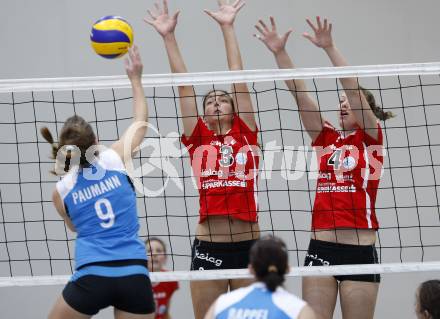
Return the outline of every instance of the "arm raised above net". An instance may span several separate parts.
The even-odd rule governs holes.
[[[352,111],[356,118],[357,124],[367,133],[371,136],[376,139],[378,138],[377,119],[359,85],[357,78],[349,77],[351,78],[341,78],[339,79],[343,87]],[[328,22],[325,18],[323,23],[318,15],[316,18],[316,25],[313,24],[310,19],[306,20],[310,27],[313,29],[314,36],[304,32],[303,36],[318,47],[324,49],[334,67],[347,66],[348,64],[345,58],[335,45],[331,35],[332,29],[332,24]]]
[[[174,73],[186,73],[187,69],[179,48],[174,32],[180,11],[178,11],[171,16],[169,14],[167,0],[163,0],[163,9],[156,2],[154,11],[148,10],[149,17],[144,18],[144,21],[154,27],[157,32],[162,36],[165,46],[171,70]],[[198,113],[195,95],[193,86],[179,86],[178,88],[180,100],[180,104],[183,121],[184,133],[187,137],[191,135],[197,123],[198,117]]]
[[[301,80],[286,80],[285,82],[291,93],[295,99],[300,113],[301,119],[306,130],[313,141],[317,138],[323,127],[324,122],[318,106],[307,91],[305,81]],[[292,30],[288,30],[285,34],[281,36],[277,33],[276,24],[274,18],[270,16],[271,25],[271,29],[260,19],[255,27],[260,32],[254,36],[265,44],[268,49],[274,54],[277,64],[280,69],[290,69],[295,67],[285,48],[287,40]]]
[[[236,0],[232,5],[228,4],[223,0],[218,0],[219,7],[218,11],[203,10],[220,25],[224,39],[228,65],[230,70],[243,70],[243,64],[238,42],[234,28],[234,22],[237,14],[245,4],[243,0]],[[255,113],[252,104],[247,84],[245,83],[234,83],[232,86],[232,91],[234,94],[234,101],[237,108],[237,112],[241,118],[252,131],[256,129]]]
[[[123,159],[131,159],[134,154],[134,150],[141,144],[145,136],[147,129],[148,113],[148,109],[142,84],[142,74],[143,66],[137,46],[133,46],[128,53],[128,57],[125,61],[126,72],[131,83],[133,98],[133,122],[127,129],[119,140],[110,147]],[[123,154],[127,149],[130,154]],[[126,147],[127,142],[129,146]]]

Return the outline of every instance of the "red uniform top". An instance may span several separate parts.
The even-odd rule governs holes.
[[[223,215],[246,221],[257,222],[257,181],[259,159],[257,137],[258,130],[253,131],[235,114],[231,129],[226,135],[217,135],[207,127],[200,117],[190,137],[182,136],[182,142],[189,150],[193,172],[197,181],[200,197],[200,224],[209,216],[216,215]]]
[[[316,196],[314,204],[312,222],[312,230],[317,229],[352,228],[361,229],[375,229],[379,227],[375,212],[375,202],[380,178],[382,173],[383,159],[382,151],[383,140],[381,128],[378,123],[378,140],[376,140],[359,128],[354,132],[344,138],[335,128],[326,123],[320,134],[313,143],[318,156],[319,172],[317,183]]]
[[[165,314],[168,312],[168,308],[169,302],[173,294],[179,287],[178,282],[161,282],[152,286],[154,299],[155,300],[156,308],[155,319],[163,319]]]

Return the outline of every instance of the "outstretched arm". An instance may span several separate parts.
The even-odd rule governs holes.
[[[303,80],[286,80],[285,82],[291,92],[291,93],[296,100],[302,121],[305,128],[313,141],[317,138],[323,127],[323,119],[316,103],[311,97],[307,91],[307,88]],[[293,62],[285,49],[286,42],[292,30],[289,30],[281,36],[277,33],[276,24],[274,18],[270,16],[271,27],[269,28],[261,18],[255,27],[260,33],[255,35],[256,38],[263,42],[266,46],[274,55],[279,68],[282,69],[294,68]]]
[[[237,0],[231,5],[224,0],[218,0],[219,10],[215,11],[204,10],[207,14],[213,18],[220,26],[223,34],[225,45],[228,64],[230,70],[243,70],[243,64],[236,34],[233,25],[237,14],[245,4],[243,0]],[[248,88],[246,83],[236,83],[232,85],[232,90],[234,93],[234,99],[238,114],[251,130],[256,130],[256,124],[253,107]]]
[[[156,2],[154,11],[148,10],[149,17],[144,18],[144,21],[154,27],[158,33],[162,36],[165,46],[171,70],[174,73],[186,73],[187,69],[182,56],[178,45],[174,33],[180,11],[177,12],[170,16],[169,13],[167,0],[163,0],[163,9]],[[192,133],[197,123],[198,118],[198,114],[194,90],[193,86],[179,86],[178,88],[180,100],[180,104],[183,120],[184,134],[189,137]]]
[[[350,77],[352,78],[341,78],[340,81],[344,89],[351,108],[357,120],[357,124],[371,136],[376,139],[378,138],[377,119],[374,114],[359,86],[357,78]],[[304,32],[303,36],[309,40],[318,47],[324,49],[334,66],[338,67],[343,66],[347,66],[348,64],[344,57],[334,44],[331,33],[332,31],[332,24],[328,22],[326,18],[322,24],[319,15],[316,19],[316,25],[313,24],[310,19],[306,20],[310,27],[313,29],[314,36]]]
[[[122,159],[130,158],[131,159],[134,154],[134,150],[140,145],[144,138],[147,130],[148,113],[148,109],[142,84],[142,73],[143,67],[138,48],[135,44],[128,52],[128,57],[125,61],[126,72],[131,83],[133,98],[133,122],[124,133],[122,137],[110,147],[117,152]],[[124,154],[125,149],[129,150],[129,154]]]

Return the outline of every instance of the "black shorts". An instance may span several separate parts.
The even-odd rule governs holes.
[[[71,280],[65,287],[62,293],[63,297],[67,304],[77,311],[87,315],[94,315],[106,307],[111,306],[123,311],[135,314],[149,314],[155,312],[155,304],[152,291],[152,286],[148,274],[148,270],[145,265],[133,264],[128,264],[124,266],[109,266],[108,264],[100,263],[101,264],[87,265],[76,271]]]
[[[317,240],[311,239],[305,259],[304,266],[318,266],[341,265],[366,264],[378,264],[378,257],[376,249],[374,245],[369,246],[342,244]],[[347,280],[380,283],[380,274],[366,274],[364,275],[348,275],[334,276],[335,279],[339,281]]]
[[[255,240],[235,242],[213,242],[201,241],[196,238],[194,241],[192,248],[192,255],[191,270],[203,270],[226,269],[240,269],[247,268],[249,263],[249,252]]]

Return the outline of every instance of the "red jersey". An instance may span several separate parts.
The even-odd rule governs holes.
[[[164,318],[164,316],[169,310],[168,308],[169,302],[173,294],[179,287],[178,282],[161,282],[152,286],[154,299],[155,300],[156,308],[155,319],[160,319]]]
[[[363,129],[359,128],[345,138],[334,128],[326,122],[321,132],[312,145],[315,149],[318,157],[319,171],[312,220],[312,230],[317,229],[351,228],[362,229],[375,229],[379,227],[375,212],[375,202],[383,165],[383,140],[381,128],[378,123],[378,141],[367,134]]]
[[[209,216],[216,215],[230,216],[237,219],[253,222],[257,222],[257,182],[259,159],[257,136],[258,130],[253,131],[235,114],[231,129],[226,135],[217,135],[207,127],[200,117],[193,132],[190,137],[182,136],[182,143],[188,147],[192,168],[197,181],[200,197],[200,224]]]

